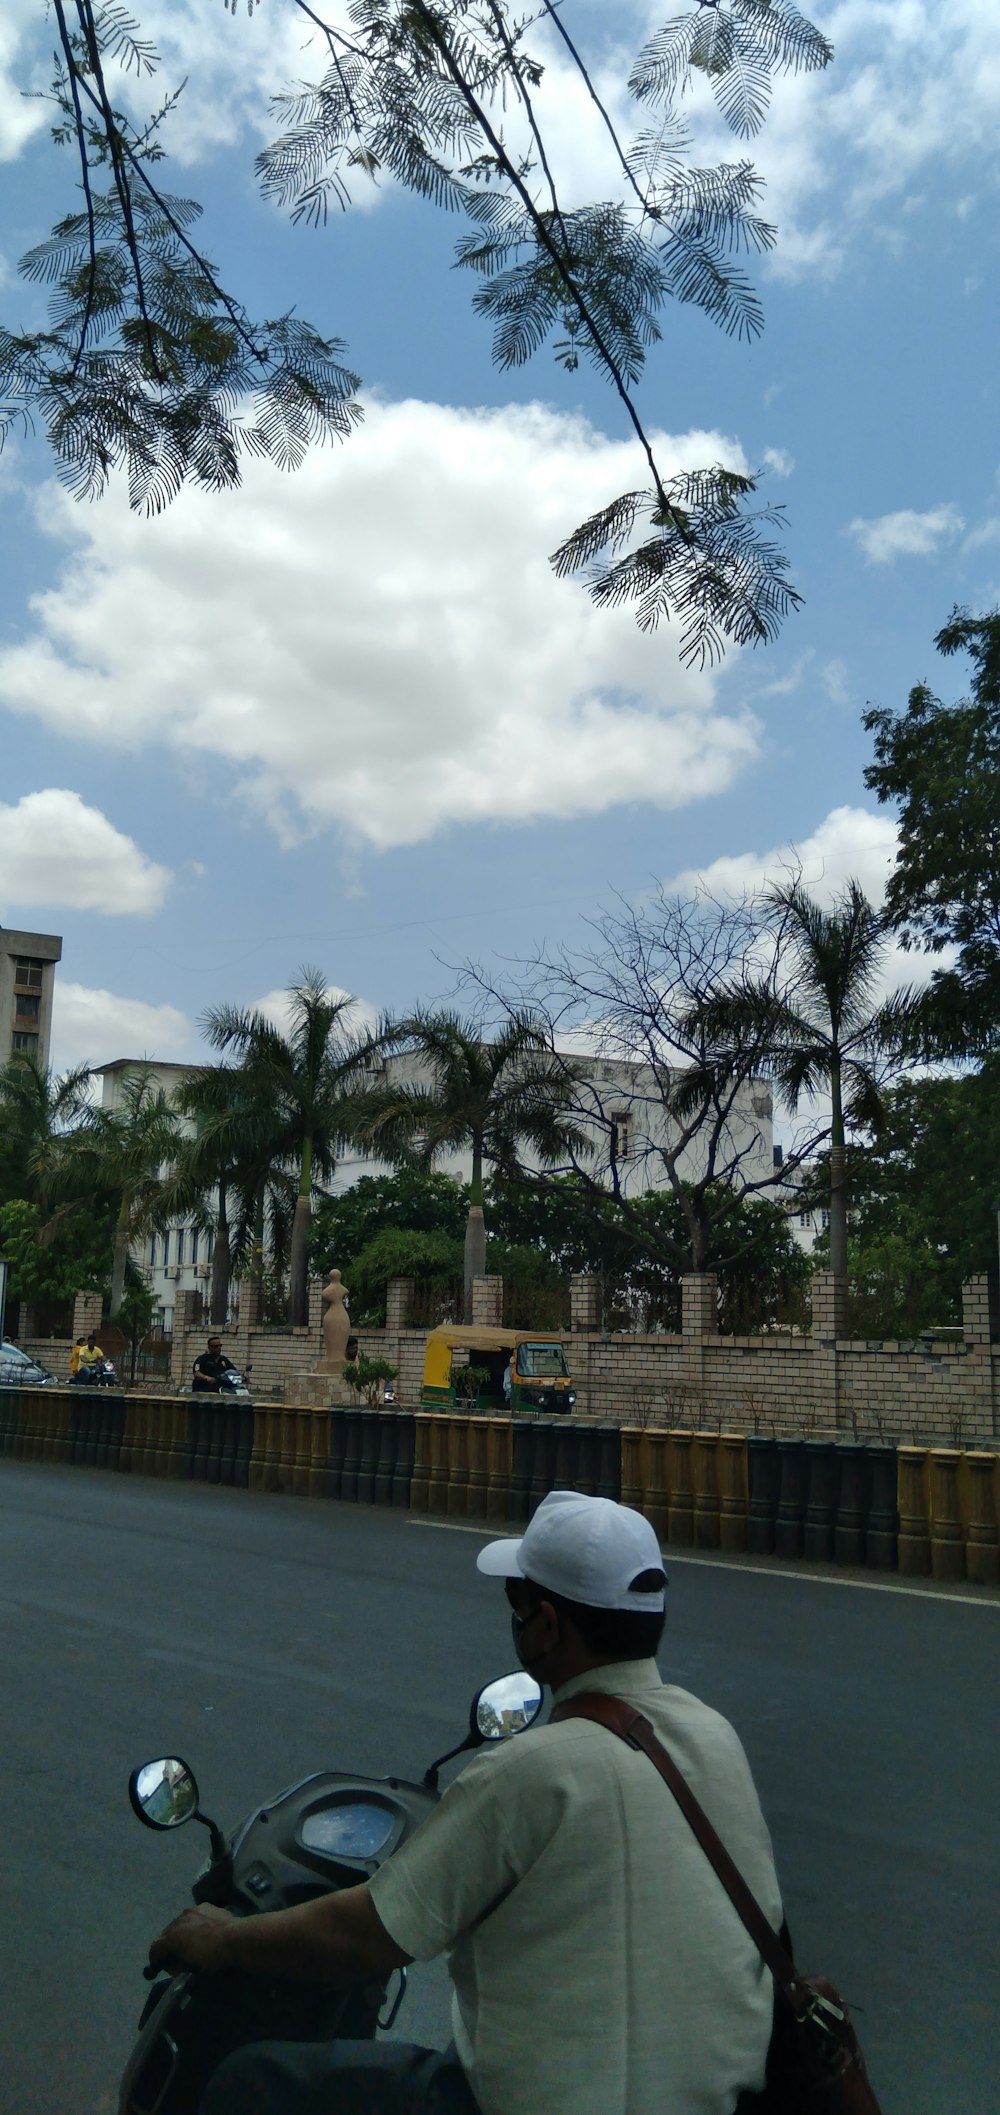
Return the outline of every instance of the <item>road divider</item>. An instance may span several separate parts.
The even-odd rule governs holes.
[[[500,1416],[380,1406],[320,1409],[197,1398],[139,1396],[89,1388],[0,1389],[0,1457],[53,1462],[341,1502],[402,1508],[442,1520],[524,1525],[550,1490],[571,1489],[621,1500],[646,1514],[662,1542],[675,1548],[831,1563],[988,1586],[1000,1584],[1000,1452],[906,1446],[620,1425],[610,1420]]]

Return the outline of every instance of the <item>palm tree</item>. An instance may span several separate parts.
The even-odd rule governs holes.
[[[359,1141],[396,1163],[415,1158],[429,1167],[438,1153],[471,1148],[472,1166],[464,1261],[465,1321],[471,1320],[472,1282],[485,1268],[484,1172],[488,1163],[514,1169],[521,1139],[531,1144],[543,1165],[553,1165],[564,1154],[568,1135],[582,1145],[571,1119],[572,1070],[554,1056],[545,1032],[524,1012],[513,1013],[494,1041],[484,1039],[482,1023],[442,1011],[417,1013],[380,1031],[378,1047],[413,1051],[428,1084],[402,1081],[370,1090],[359,1104],[355,1122]]]
[[[846,1175],[847,1130],[879,1130],[886,1117],[883,1082],[890,1053],[901,1046],[918,1013],[918,1000],[910,990],[899,991],[887,1002],[878,1003],[880,972],[888,935],[886,917],[871,905],[857,881],[851,878],[828,912],[821,908],[797,879],[770,887],[765,897],[774,931],[774,958],[768,974],[721,990],[702,1007],[703,1018],[724,1049],[725,1033],[762,1032],[770,1074],[793,1115],[802,1097],[830,1094],[830,1258],[832,1273],[846,1285],[848,1199]]]
[[[332,1177],[339,1148],[350,1138],[352,1095],[362,1077],[363,1057],[371,1039],[351,1027],[352,998],[330,993],[318,970],[302,968],[299,982],[289,988],[290,1027],[284,1035],[265,1014],[224,1006],[207,1012],[202,1024],[210,1044],[221,1052],[235,1052],[253,1116],[259,1148],[272,1165],[295,1167],[297,1193],[290,1238],[288,1320],[292,1327],[308,1321],[308,1251],[314,1181]]]
[[[90,1112],[79,1149],[83,1160],[89,1164],[95,1188],[112,1193],[116,1208],[109,1316],[112,1321],[118,1318],[125,1288],[126,1267],[130,1246],[169,1220],[168,1194],[163,1171],[172,1167],[178,1144],[178,1115],[151,1070],[141,1069],[123,1079],[119,1104],[111,1108],[102,1107]]]
[[[29,1054],[13,1057],[0,1071],[0,1182],[6,1195],[45,1206],[60,1200],[71,1177],[72,1150],[89,1106],[90,1069],[83,1065],[60,1076],[45,1069]]]

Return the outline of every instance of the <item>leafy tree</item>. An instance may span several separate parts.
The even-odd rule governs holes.
[[[73,1153],[89,1103],[90,1070],[82,1065],[59,1077],[41,1066],[33,1056],[19,1054],[0,1070],[0,1196],[56,1205],[72,1194],[75,1168]]]
[[[878,983],[886,942],[886,918],[874,909],[855,880],[849,881],[829,911],[823,910],[796,879],[766,891],[773,924],[774,949],[771,965],[763,975],[750,974],[738,985],[723,986],[703,1007],[712,1036],[724,1040],[728,1027],[737,1039],[759,1032],[772,1076],[793,1115],[802,1101],[830,1095],[830,1255],[832,1272],[847,1282],[847,1141],[849,1131],[877,1131],[884,1120],[883,1084],[889,1053],[904,1040],[918,1003],[910,992],[898,992],[889,1004],[880,1003]]]
[[[308,1260],[314,1180],[332,1178],[338,1149],[352,1134],[353,1096],[359,1087],[368,1039],[350,1026],[353,1001],[345,995],[331,996],[319,971],[303,968],[299,982],[288,989],[290,1027],[285,1035],[262,1013],[223,1006],[205,1013],[203,1025],[209,1042],[217,1051],[235,1051],[272,1160],[295,1168],[296,1197],[290,1238],[288,1320],[293,1327],[305,1324],[308,1312]]]
[[[271,1257],[283,1256],[287,1247],[286,1230],[295,1202],[289,1203],[290,1180],[275,1158],[282,1148],[277,1129],[281,1117],[273,1102],[259,1091],[251,1062],[241,1066],[203,1066],[182,1083],[174,1096],[179,1110],[194,1123],[194,1133],[182,1137],[164,1201],[171,1214],[196,1212],[212,1236],[211,1321],[219,1326],[226,1322],[233,1262],[246,1261],[252,1274],[260,1279],[269,1220]]]
[[[113,1224],[111,1215],[82,1208],[71,1216],[53,1220],[39,1207],[21,1198],[0,1205],[0,1250],[10,1265],[9,1299],[13,1302],[19,1300],[35,1305],[55,1305],[71,1302],[81,1290],[104,1289],[112,1255]]]
[[[870,708],[863,724],[874,736],[875,762],[865,771],[865,781],[883,803],[899,804],[900,847],[887,892],[887,910],[905,945],[926,947],[935,953],[957,948],[957,976],[946,972],[937,976],[929,1018],[932,1036],[958,1054],[991,1041],[1000,1021],[1000,610],[975,617],[957,608],[934,642],[942,655],[968,654],[973,668],[971,696],[949,705],[940,700],[925,682],[913,687],[903,713]]]
[[[89,1168],[95,1191],[108,1193],[114,1200],[115,1215],[109,1317],[117,1321],[123,1303],[129,1248],[168,1220],[161,1170],[170,1166],[177,1148],[178,1116],[151,1071],[141,1069],[123,1079],[118,1106],[91,1110],[79,1149],[82,1166]]]
[[[352,1323],[380,1327],[386,1320],[386,1293],[389,1282],[397,1278],[412,1279],[447,1294],[462,1275],[462,1242],[442,1233],[388,1228],[372,1237],[352,1261],[349,1285]]]
[[[466,1226],[469,1199],[467,1187],[447,1175],[431,1169],[404,1166],[385,1176],[365,1176],[339,1194],[323,1198],[315,1209],[310,1240],[311,1266],[315,1274],[336,1264],[349,1284],[354,1260],[378,1234],[395,1231],[441,1234],[460,1244]]]
[[[1000,1155],[1000,1060],[991,1056],[978,1072],[954,1078],[923,1078],[903,1082],[886,1095],[883,1122],[873,1144],[850,1154],[850,1208],[848,1263],[856,1331],[873,1336],[911,1336],[929,1325],[961,1321],[961,1289],[971,1275],[996,1272]]]
[[[542,1162],[554,1162],[579,1135],[568,1111],[572,1075],[550,1052],[545,1034],[525,1011],[513,1011],[495,1038],[487,1041],[481,1021],[445,1012],[419,1013],[381,1030],[380,1047],[416,1058],[419,1083],[390,1077],[381,1088],[372,1089],[358,1113],[358,1136],[386,1159],[413,1160],[429,1168],[438,1152],[470,1150],[472,1163],[465,1245],[465,1320],[471,1320],[472,1281],[485,1269],[484,1177],[487,1164],[516,1167],[523,1143],[531,1147]]]
[[[715,466],[672,479],[660,471],[636,392],[667,301],[692,302],[730,334],[750,338],[762,327],[759,304],[740,258],[769,249],[775,233],[757,214],[759,182],[748,160],[693,167],[680,108],[693,76],[710,81],[726,124],[745,140],[763,123],[774,73],[824,67],[831,45],[789,0],[714,0],[667,24],[638,55],[627,85],[644,123],[634,141],[622,143],[568,23],[569,8],[548,0],[527,20],[505,0],[355,0],[336,20],[305,0],[289,0],[318,33],[326,71],[277,100],[286,129],[257,159],[263,193],[309,223],[325,221],[330,204],[347,205],[351,183],[383,176],[466,219],[456,263],[475,274],[474,307],[493,323],[495,362],[517,367],[547,342],[569,373],[586,359],[613,391],[645,457],[647,486],[617,496],[565,540],[554,561],[559,572],[587,568],[599,603],[635,602],[641,625],[675,614],[687,657],[713,657],[725,642],[771,639],[796,596],[768,530],[777,515],[748,506],[756,481]],[[21,261],[25,277],[54,291],[47,329],[0,332],[0,401],[5,423],[39,413],[63,475],[79,495],[100,491],[115,466],[126,467],[133,505],[161,508],[188,478],[210,490],[237,483],[246,452],[294,467],[314,438],[347,435],[357,416],[357,379],[343,363],[343,348],[291,314],[257,323],[224,285],[195,238],[199,205],[163,190],[155,174],[176,92],[146,119],[134,120],[113,101],[109,75],[115,64],[141,78],[155,73],[158,54],[122,4],[53,0],[56,35],[53,138],[75,157],[84,201]],[[561,198],[537,97],[544,67],[526,40],[541,17],[595,105],[618,169],[619,198],[570,206]]]
[[[748,985],[760,971],[762,911],[756,899],[717,900],[704,890],[691,901],[659,891],[636,908],[624,902],[591,921],[592,944],[519,965],[515,990],[529,993],[535,1018],[545,1021],[553,1057],[564,1065],[575,1130],[566,1129],[563,1161],[528,1180],[526,1194],[544,1194],[570,1176],[582,1202],[577,1236],[631,1239],[634,1255],[654,1250],[663,1269],[675,1274],[721,1267],[716,1231],[728,1222],[730,1199],[770,1193],[774,1179],[771,1154],[770,1021],[751,1009],[717,1015],[718,994]],[[495,1003],[511,1009],[524,1001],[494,987],[478,968],[466,976]],[[650,1218],[649,1195],[669,1191],[678,1209],[668,1216]],[[589,1051],[589,1061],[558,1057],[564,1044]],[[815,1139],[802,1141],[787,1165],[796,1166],[815,1145]]]
[[[539,1193],[524,1183],[493,1184],[491,1219],[501,1239],[490,1247],[489,1265],[516,1279],[509,1259],[539,1253],[556,1276],[587,1272],[602,1279],[605,1321],[611,1326],[680,1328],[681,1282],[687,1263],[687,1224],[684,1201],[669,1187],[650,1189],[624,1209],[615,1198],[571,1177],[545,1183]],[[787,1213],[766,1197],[736,1195],[728,1185],[719,1183],[718,1195],[707,1198],[708,1231],[700,1267],[719,1276],[721,1325],[732,1333],[748,1333],[766,1323],[800,1313],[811,1266],[791,1235]],[[561,1304],[549,1285],[553,1326],[561,1326]],[[545,1281],[536,1282],[536,1297],[545,1298]],[[504,1250],[503,1239],[518,1244]]]

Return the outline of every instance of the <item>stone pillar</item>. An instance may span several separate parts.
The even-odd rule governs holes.
[[[811,1282],[812,1320],[810,1345],[812,1357],[812,1400],[823,1421],[833,1428],[840,1428],[841,1422],[838,1359],[836,1343],[847,1334],[847,1288],[845,1280],[829,1270],[813,1271]]]
[[[503,1287],[502,1275],[474,1277],[472,1287],[472,1325],[478,1327],[502,1327]]]
[[[239,1280],[239,1319],[241,1331],[248,1334],[250,1330],[260,1328],[263,1306],[262,1286],[259,1278],[249,1277]]]
[[[681,1320],[682,1341],[679,1371],[682,1385],[690,1400],[690,1410],[684,1413],[683,1423],[700,1418],[705,1393],[707,1340],[718,1339],[718,1292],[717,1277],[712,1273],[687,1273],[682,1278]]]
[[[996,1372],[994,1353],[1000,1358],[1000,1347],[993,1342],[992,1331],[995,1314],[990,1280],[984,1275],[972,1278],[962,1288],[963,1327],[968,1353],[968,1370],[964,1380],[963,1394],[970,1395],[975,1431],[977,1439],[996,1438],[1000,1432],[1000,1417],[998,1413],[997,1384],[1000,1379]]]
[[[192,1359],[205,1346],[201,1343],[193,1354],[190,1350],[189,1337],[200,1329],[204,1312],[204,1301],[201,1292],[191,1289],[179,1289],[175,1297],[171,1346],[171,1377],[181,1383],[189,1382]]]
[[[310,1278],[308,1282],[308,1294],[307,1325],[310,1336],[322,1338],[322,1295],[325,1280],[321,1278]]]
[[[411,1277],[390,1280],[387,1287],[387,1302],[386,1329],[387,1333],[399,1334],[408,1327],[410,1305],[415,1289],[415,1282]]]
[[[35,1310],[29,1303],[22,1300],[18,1305],[17,1332],[20,1343],[36,1338],[35,1318]]]
[[[718,1336],[718,1290],[717,1277],[711,1273],[688,1273],[682,1279],[682,1333],[684,1337],[693,1337]]]
[[[101,1327],[103,1302],[101,1293],[92,1290],[80,1292],[75,1296],[72,1326],[72,1342],[75,1343],[81,1336],[85,1337],[92,1331],[98,1335]]]
[[[965,1340],[969,1343],[989,1343],[991,1336],[991,1306],[989,1281],[986,1275],[973,1277],[962,1286],[962,1317]]]
[[[813,1272],[811,1284],[812,1310],[812,1332],[815,1337],[834,1340],[846,1338],[848,1329],[847,1310],[847,1285],[845,1280],[831,1271],[821,1270]]]
[[[570,1284],[571,1315],[570,1326],[572,1334],[585,1334],[601,1329],[602,1300],[602,1281],[597,1275],[580,1274],[572,1276]]]

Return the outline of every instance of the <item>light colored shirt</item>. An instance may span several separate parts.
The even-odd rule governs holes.
[[[664,1782],[649,1759],[591,1721],[539,1726],[472,1760],[427,1821],[373,1878],[370,1891],[379,1917],[400,1948],[419,1961],[447,1950],[453,1986],[453,2029],[458,2054],[483,2115],[731,2115],[742,2088],[761,2088],[772,2015],[772,1980]],[[730,1724],[691,1695],[662,1681],[652,1659],[606,1667],[565,1684],[558,1701],[594,1689],[623,1697],[644,1712],[680,1767],[771,1922],[778,1928],[782,1912],[770,1841],[742,1747]]]

